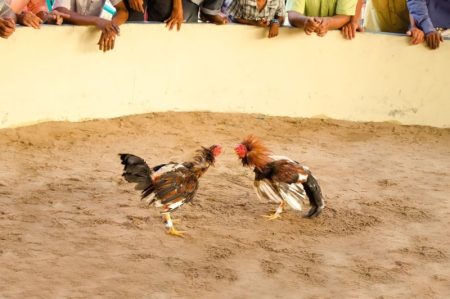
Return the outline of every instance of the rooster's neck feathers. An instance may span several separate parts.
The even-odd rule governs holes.
[[[247,151],[246,157],[242,159],[244,166],[253,166],[259,169],[263,169],[267,164],[273,160],[270,157],[271,153],[269,149],[258,139],[254,136],[250,135],[241,143],[246,147]]]
[[[208,148],[202,147],[202,148],[196,151],[196,153],[191,162],[187,162],[183,163],[185,167],[189,168],[190,169],[195,173],[198,178],[204,174],[208,168],[212,165],[214,165],[215,159],[215,158],[212,151]]]

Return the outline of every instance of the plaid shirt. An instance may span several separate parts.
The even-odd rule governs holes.
[[[275,16],[285,16],[285,0],[267,0],[265,7],[260,11],[258,11],[257,4],[256,0],[233,0],[228,10],[229,15],[230,15],[234,18],[238,18],[247,20],[258,21],[262,19],[265,19],[269,21],[275,18]]]

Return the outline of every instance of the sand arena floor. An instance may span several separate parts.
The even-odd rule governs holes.
[[[22,128],[0,130],[0,298],[336,298],[450,298],[450,130],[379,123],[356,123],[328,120],[269,117],[252,115],[200,113],[159,113],[80,123],[52,122]],[[252,189],[252,172],[240,165],[231,148],[249,132],[259,136],[275,153],[287,155],[309,165],[321,183],[328,206],[319,218],[311,220],[302,218],[290,209],[281,220],[266,221],[260,216],[274,209],[274,205],[258,201]],[[184,239],[166,236],[157,210],[140,203],[138,192],[120,178],[121,168],[117,153],[128,152],[144,157],[149,164],[186,160],[198,146],[221,143],[226,151],[201,180],[199,191],[193,203],[184,206],[174,214],[178,229],[189,231]]]

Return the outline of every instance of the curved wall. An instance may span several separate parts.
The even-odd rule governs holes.
[[[450,127],[450,42],[446,41],[437,52],[429,50],[424,46],[409,46],[407,37],[402,36],[360,33],[354,41],[343,40],[339,32],[331,32],[324,38],[309,36],[294,28],[284,28],[276,39],[267,39],[262,29],[248,26],[196,24],[183,25],[181,32],[168,32],[162,24],[128,24],[123,26],[114,51],[107,53],[98,52],[96,44],[100,33],[92,28],[67,26],[45,26],[38,31],[28,28],[19,28],[9,40],[0,39],[0,54],[2,65],[0,76],[0,128],[24,125],[47,120],[80,120],[159,111],[195,111],[238,112],[301,117],[327,117],[356,121],[396,121],[400,123]]]

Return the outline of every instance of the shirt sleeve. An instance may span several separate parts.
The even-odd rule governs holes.
[[[238,0],[233,0],[228,9],[228,14],[235,18],[240,18],[242,17],[240,1]]]
[[[303,15],[305,14],[305,6],[306,0],[289,0],[287,1],[286,10],[289,11],[294,11],[299,13]]]
[[[27,5],[28,11],[30,11],[35,14],[41,11],[48,12],[48,8],[46,2],[46,0],[30,0]]]
[[[285,16],[286,12],[285,5],[285,0],[279,0],[279,5],[275,15],[278,16]]]
[[[408,0],[407,3],[410,14],[412,15],[418,27],[419,27],[423,30],[425,34],[427,34],[435,30],[428,13],[428,9],[425,0]]]
[[[357,0],[338,0],[337,2],[336,11],[336,15],[344,15],[351,16],[355,15]]]
[[[55,0],[55,1],[52,8],[55,9],[61,7],[61,8],[65,8],[71,11],[74,11],[75,13],[75,1],[69,0]]]

